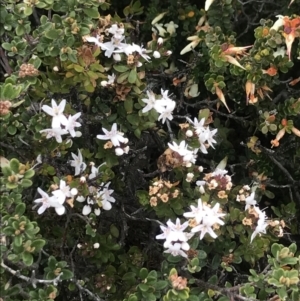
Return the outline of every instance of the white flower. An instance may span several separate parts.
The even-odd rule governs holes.
[[[100,36],[99,38],[99,36],[95,37],[87,37],[85,38],[87,42],[93,43],[102,49],[102,50],[106,48],[105,47],[103,43],[99,41]]]
[[[116,76],[114,73],[112,75],[108,75],[108,80],[107,84],[110,85],[114,83]]]
[[[158,118],[158,121],[162,119],[162,123],[165,123],[166,119],[171,120],[173,119],[173,115],[172,115],[174,108],[175,110],[176,102],[174,101],[172,101],[168,103],[168,105],[164,108],[156,108],[156,109],[160,115]]]
[[[169,253],[173,256],[181,256],[187,258],[187,254],[183,251],[182,251],[181,247],[182,248],[180,243],[174,243],[173,245],[169,245],[168,249],[163,252],[168,253]]]
[[[73,153],[71,153],[72,156],[74,160],[71,160],[70,162],[72,167],[75,167],[75,176],[78,175],[85,170],[87,165],[83,162],[83,158],[81,153],[79,149],[78,150],[78,156],[77,156]]]
[[[142,113],[145,113],[149,111],[155,107],[156,101],[155,94],[151,91],[146,91],[148,98],[145,98],[141,99],[143,102],[147,104],[142,110]]]
[[[124,134],[118,131],[117,130],[117,125],[115,122],[112,126],[111,131],[106,130],[108,129],[102,128],[102,129],[105,134],[106,135],[97,135],[97,138],[101,140],[111,140],[114,146],[120,146],[120,142],[123,143],[125,138],[123,136]]]
[[[169,23],[163,25],[165,26],[167,31],[170,35],[174,35],[176,32],[176,28],[178,28],[178,25],[173,22],[174,21],[170,21]]]
[[[249,242],[252,242],[254,238],[255,238],[257,234],[264,233],[264,234],[266,233],[266,229],[268,225],[268,223],[266,221],[267,218],[265,212],[260,210],[258,207],[254,207],[257,212],[259,215],[259,220],[257,222],[257,226],[255,230],[254,231],[251,236],[251,241]]]
[[[123,27],[119,28],[117,24],[113,24],[108,30],[108,32],[112,34],[115,38],[120,39],[123,37],[125,31]]]
[[[65,130],[67,130],[73,138],[74,137],[76,136],[75,127],[81,127],[81,125],[80,123],[76,121],[81,115],[81,112],[74,114],[73,116],[69,115],[67,120],[62,124],[65,126]]]
[[[192,205],[190,206],[191,210],[191,212],[187,212],[182,215],[185,217],[190,218],[194,218],[196,220],[197,224],[200,224],[202,221],[204,214],[203,206],[202,201],[199,197],[198,202],[198,206],[196,207]]]
[[[198,199],[198,207],[192,206],[191,207],[191,212],[184,213],[183,215],[186,217],[190,218],[194,218],[198,225],[193,228],[192,227],[191,233],[200,232],[200,239],[201,241],[207,232],[211,237],[216,238],[217,236],[215,232],[213,230],[213,225],[215,224],[224,225],[224,223],[220,218],[226,215],[222,213],[219,213],[220,204],[216,203],[214,207],[212,208],[206,205],[203,205],[201,199]]]
[[[62,135],[68,134],[68,131],[66,129],[62,129],[59,127],[60,128],[45,129],[40,131],[40,133],[46,133],[46,139],[49,139],[53,137],[56,139],[57,143],[62,143]]]
[[[52,107],[45,105],[42,106],[42,110],[45,112],[49,115],[53,117],[52,122],[52,128],[60,128],[60,125],[65,123],[67,119],[63,113],[64,109],[65,109],[66,101],[65,99],[62,100],[58,106],[56,102],[53,98],[51,101]]]
[[[50,207],[54,207],[57,214],[60,215],[64,214],[65,210],[65,207],[60,203],[59,203],[58,199],[54,196],[49,197],[49,195],[41,189],[39,188],[37,189],[42,198],[37,199],[33,202],[41,205],[37,212],[39,213],[37,214],[42,214],[46,209]]]
[[[153,53],[153,57],[156,58],[160,58],[161,56],[161,55],[158,51],[154,51]]]
[[[159,226],[163,232],[162,234],[156,236],[156,239],[163,239],[167,240],[164,243],[164,247],[167,248],[166,253],[170,253],[174,256],[180,255],[184,257],[186,257],[186,253],[181,250],[183,250],[187,251],[190,247],[188,243],[186,242],[194,235],[186,232],[182,232],[188,227],[188,222],[186,222],[182,224],[181,223],[179,218],[176,219],[176,224],[172,223],[171,220],[168,220],[167,225],[167,227],[163,226]]]
[[[60,180],[60,184],[59,189],[56,190],[51,193],[55,196],[56,196],[57,200],[60,204],[62,204],[64,203],[66,198],[71,198],[72,196],[71,191],[70,193],[70,188],[66,183],[64,180]]]
[[[92,164],[91,173],[89,175],[89,179],[93,179],[97,177],[99,173],[99,170],[98,169],[100,166],[98,168],[93,165]]]
[[[116,201],[114,197],[111,196],[111,194],[115,191],[111,189],[108,189],[108,187],[110,184],[110,182],[109,182],[97,193],[97,197],[101,199],[102,207],[105,210],[110,210],[112,207],[111,203],[113,203]],[[102,186],[104,183],[101,184],[101,185]]]
[[[139,53],[139,55],[145,59],[147,61],[149,61],[151,59],[150,56],[147,55],[146,52],[151,52],[151,51],[144,48],[143,47],[133,43],[132,46],[132,52],[134,51]]]
[[[254,198],[255,196],[255,192],[253,192],[250,194],[251,195],[245,198],[246,207],[245,205],[245,210],[246,210],[252,206],[254,206],[258,203],[257,202]]]
[[[185,156],[187,153],[188,152],[186,143],[183,139],[183,141],[181,141],[179,145],[174,141],[172,143],[174,144],[168,143],[169,148],[174,151],[178,153],[181,156]]]

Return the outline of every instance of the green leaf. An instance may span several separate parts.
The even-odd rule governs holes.
[[[15,214],[19,216],[20,217],[24,214],[26,207],[25,203],[20,203],[16,206],[15,210]]]
[[[51,29],[49,30],[44,33],[45,37],[49,39],[54,40],[58,38],[60,33],[58,30],[54,29]]]
[[[11,135],[15,135],[17,131],[17,128],[13,125],[9,125],[7,128],[7,132]]]
[[[92,18],[97,19],[99,17],[99,13],[97,7],[93,7],[95,8],[87,8],[83,9],[84,13],[88,16]]]
[[[161,290],[165,289],[168,285],[168,282],[164,280],[160,280],[156,282],[155,287],[157,290]]]
[[[56,267],[57,261],[54,256],[50,256],[48,259],[48,265],[51,270],[54,270]]]
[[[14,159],[11,159],[10,163],[10,167],[12,171],[16,174],[18,174],[20,165],[19,161],[17,159],[13,158]]]
[[[114,69],[119,72],[121,73],[125,72],[129,70],[129,67],[128,67],[124,65],[114,65],[113,68]]]
[[[139,277],[143,280],[147,278],[148,274],[148,270],[146,268],[142,268],[139,273]]]
[[[134,125],[138,125],[140,121],[139,116],[136,114],[130,114],[132,115],[128,115],[126,118],[129,122],[130,124]]]
[[[9,100],[13,99],[17,96],[15,91],[15,87],[10,83],[9,83],[5,85],[3,89],[1,95],[2,93],[1,97],[7,100]]]
[[[33,182],[31,180],[27,179],[22,179],[20,183],[22,187],[27,188],[32,186]]]
[[[133,110],[133,101],[130,97],[128,100],[127,98],[124,102],[124,106],[127,113],[127,114],[131,114]]]
[[[119,236],[119,231],[117,227],[113,224],[110,226],[110,233],[116,238],[120,237]]]
[[[143,292],[147,292],[149,290],[149,286],[146,284],[142,283],[138,285],[138,288]]]
[[[128,82],[132,84],[136,82],[137,78],[137,73],[135,69],[132,69],[130,72],[129,76],[128,77]]]
[[[24,178],[28,179],[33,177],[35,173],[33,169],[30,169],[26,171],[24,175]]]
[[[133,272],[127,272],[127,273],[123,275],[122,279],[123,281],[127,281],[134,282],[135,280],[136,274]]]
[[[62,280],[66,280],[70,279],[74,276],[72,271],[65,269],[63,269],[62,272],[63,273],[60,279]]]
[[[22,259],[25,265],[30,266],[33,264],[33,258],[32,254],[29,254],[31,253],[25,251],[24,253],[23,251],[22,258]]]
[[[31,246],[35,248],[35,252],[39,252],[44,246],[46,243],[46,241],[42,239],[36,239],[38,240],[34,240],[31,245]]]

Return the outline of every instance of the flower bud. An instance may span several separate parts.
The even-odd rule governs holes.
[[[93,245],[94,249],[98,249],[100,246],[100,244],[98,243],[94,243]]]
[[[161,55],[158,51],[154,51],[153,53],[153,57],[156,58],[160,58],[161,56]]]
[[[170,56],[172,53],[173,52],[169,50],[165,52],[165,55]]]
[[[83,176],[81,177],[80,178],[80,183],[82,184],[86,182],[86,178]]]
[[[192,137],[193,135],[193,131],[191,130],[187,130],[185,134],[186,134],[186,137]]]
[[[54,66],[53,69],[53,71],[58,72],[59,70],[60,69],[56,66]]]
[[[157,44],[160,45],[162,45],[164,41],[162,37],[159,37],[157,40]]]
[[[192,173],[188,173],[186,179],[187,182],[191,182],[194,176],[194,174]]]
[[[70,191],[73,196],[77,195],[78,194],[78,190],[76,188],[72,188],[71,191]]]
[[[102,87],[106,87],[108,84],[108,82],[106,81],[101,81],[101,83],[100,83]]]
[[[124,153],[124,151],[120,148],[116,148],[115,150],[115,154],[118,156],[122,156]]]
[[[114,53],[113,56],[114,60],[117,61],[121,61],[121,55],[118,53]]]

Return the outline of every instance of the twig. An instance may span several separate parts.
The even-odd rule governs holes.
[[[89,290],[85,288],[81,285],[78,283],[80,282],[75,280],[73,281],[79,290],[80,292],[84,292],[94,299],[94,300],[99,301],[105,301],[102,299],[98,296],[93,293]]]
[[[1,263],[1,267],[2,267],[7,271],[18,278],[23,280],[29,283],[31,283],[34,288],[36,288],[36,284],[38,283],[47,284],[52,284],[56,286],[60,281],[60,277],[64,274],[62,273],[61,273],[55,278],[51,280],[39,279],[35,278],[35,272],[33,269],[31,277],[23,276],[25,275],[20,274],[20,271],[16,271],[9,267],[2,261]]]

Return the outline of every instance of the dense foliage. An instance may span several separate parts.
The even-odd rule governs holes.
[[[300,254],[296,247],[299,243],[300,177],[300,28],[300,1],[213,0],[125,1],[109,0],[0,0],[0,122],[0,155],[1,235],[0,300],[13,301],[78,300],[117,301],[165,301],[300,300],[299,286]]]

